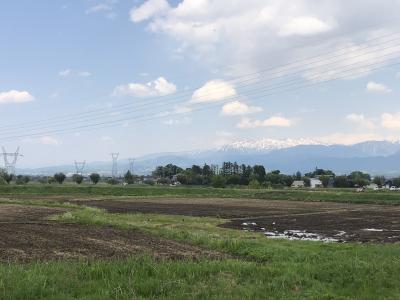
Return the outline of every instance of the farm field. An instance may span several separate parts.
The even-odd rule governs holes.
[[[373,203],[387,203],[382,195],[388,194],[391,201],[396,202],[397,193],[355,193],[351,191],[310,191],[216,190],[212,198],[212,189],[205,189],[207,196],[193,195],[198,189],[182,188],[133,188],[111,187],[109,193],[115,191],[115,195],[105,195],[105,188],[93,189],[89,194],[85,187],[64,186],[57,195],[55,186],[41,194],[45,187],[28,186],[26,190],[10,186],[0,196],[0,299],[266,299],[398,299],[400,295],[400,205],[370,204],[361,198],[364,194],[369,199],[378,194]],[[337,193],[354,197],[354,201],[335,201]],[[231,194],[248,193],[251,197],[222,197],[220,193]],[[326,193],[321,202],[315,198],[318,194]],[[264,194],[259,200],[254,196]]]

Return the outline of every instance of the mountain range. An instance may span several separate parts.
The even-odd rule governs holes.
[[[339,174],[344,174],[356,170],[364,171],[376,175],[390,175],[394,176],[400,174],[400,141],[369,141],[351,145],[326,144],[306,139],[295,140],[291,139],[284,140],[260,139],[261,140],[236,142],[212,149],[199,151],[153,154],[135,158],[135,174],[150,174],[156,166],[171,163],[183,167],[189,167],[194,164],[203,165],[204,163],[221,165],[225,161],[235,161],[240,164],[263,164],[268,171],[278,169],[287,174],[291,174],[299,171],[303,173],[318,168],[330,169]],[[75,165],[60,165],[33,169],[18,169],[18,173],[50,175],[58,172],[75,173]],[[85,169],[85,173],[98,172],[105,175],[109,174],[111,169],[111,162],[89,162]],[[117,162],[120,173],[124,173],[129,167],[128,160],[122,159]]]

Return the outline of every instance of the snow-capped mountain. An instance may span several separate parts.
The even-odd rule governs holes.
[[[275,150],[295,147],[301,145],[328,145],[321,142],[315,140],[303,138],[299,139],[283,139],[279,140],[277,139],[263,138],[256,140],[249,140],[239,141],[224,145],[218,148],[219,150],[224,151],[234,150],[245,151],[253,150],[256,151],[270,151]]]
[[[157,166],[171,163],[184,167],[189,167],[194,164],[200,165],[206,164],[221,164],[225,161],[235,161],[240,164],[262,164],[269,170],[278,169],[285,173],[291,174],[297,171],[306,172],[312,170],[316,167],[330,169],[337,173],[346,173],[356,170],[365,171],[374,174],[392,174],[400,175],[400,141],[371,141],[350,145],[328,144],[309,139],[296,139],[276,140],[267,138],[259,140],[249,140],[237,142],[213,149],[198,151],[154,154],[136,158],[135,163],[135,173],[140,174],[149,174]],[[74,172],[74,165],[68,166],[57,166],[44,168],[19,170],[21,173],[46,174],[53,174],[58,171],[69,172]],[[93,162],[87,164],[86,172],[99,172],[103,174],[110,174],[111,162],[107,162]],[[129,165],[127,160],[121,159],[118,163],[118,168],[122,173],[126,171]]]

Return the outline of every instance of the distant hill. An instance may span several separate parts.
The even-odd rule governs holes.
[[[262,139],[264,140],[238,142],[210,150],[175,153],[167,153],[153,154],[137,158],[135,162],[135,173],[140,174],[150,174],[156,166],[171,163],[187,168],[193,164],[220,164],[224,161],[233,161],[250,165],[262,164],[269,170],[278,169],[287,174],[291,174],[297,171],[306,172],[312,170],[316,167],[330,169],[337,173],[347,173],[358,169],[372,174],[395,175],[400,174],[400,142],[370,141],[352,145],[328,145],[309,140],[280,140]],[[29,169],[20,169],[19,173],[40,174],[53,174],[59,171],[74,173],[74,165],[63,165],[43,168]],[[87,164],[86,172],[99,172],[103,174],[109,174],[111,169],[111,162],[92,162]],[[128,160],[120,159],[118,166],[121,173],[128,169]]]

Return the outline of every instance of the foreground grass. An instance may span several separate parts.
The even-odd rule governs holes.
[[[297,272],[295,267],[291,273],[284,274],[275,266],[261,265],[251,262],[233,260],[215,261],[156,261],[147,257],[138,257],[119,261],[75,262],[55,262],[44,264],[16,265],[8,266],[0,265],[0,299],[94,299],[98,300],[121,299],[270,299],[332,299],[347,292],[336,293],[322,284],[310,284],[307,279],[303,279],[303,274]],[[376,299],[378,293],[374,293],[363,299]]]
[[[252,299],[288,299],[293,298],[316,299],[398,299],[400,295],[400,245],[377,245],[343,244],[278,240],[270,240],[260,234],[220,228],[216,226],[225,221],[221,219],[139,214],[110,214],[98,209],[86,208],[58,216],[58,220],[85,224],[110,225],[122,228],[134,228],[156,235],[224,252],[232,255],[235,259],[226,259],[222,261],[184,262],[167,262],[174,277],[175,268],[188,272],[198,279],[201,287],[207,291],[191,291],[192,295],[199,295],[199,298]],[[161,297],[196,298],[191,296],[185,297],[182,290],[177,294],[166,294]],[[154,264],[154,273],[163,272],[166,263]],[[183,286],[190,284],[183,275]],[[163,284],[161,280],[156,286],[156,290]],[[212,276],[203,272],[215,272]]]
[[[13,197],[21,195],[34,196],[66,196],[70,197],[75,196],[83,197],[102,196],[118,197],[118,196],[141,197],[171,197],[194,198],[229,198],[279,200],[306,201],[326,201],[350,203],[359,203],[382,204],[400,205],[400,192],[392,191],[369,191],[361,193],[357,193],[354,189],[317,189],[313,190],[307,189],[263,189],[231,188],[217,189],[209,187],[185,187],[153,186],[128,186],[124,187],[120,186],[56,185],[29,184],[24,186],[10,185],[0,185],[0,196],[11,196]]]

